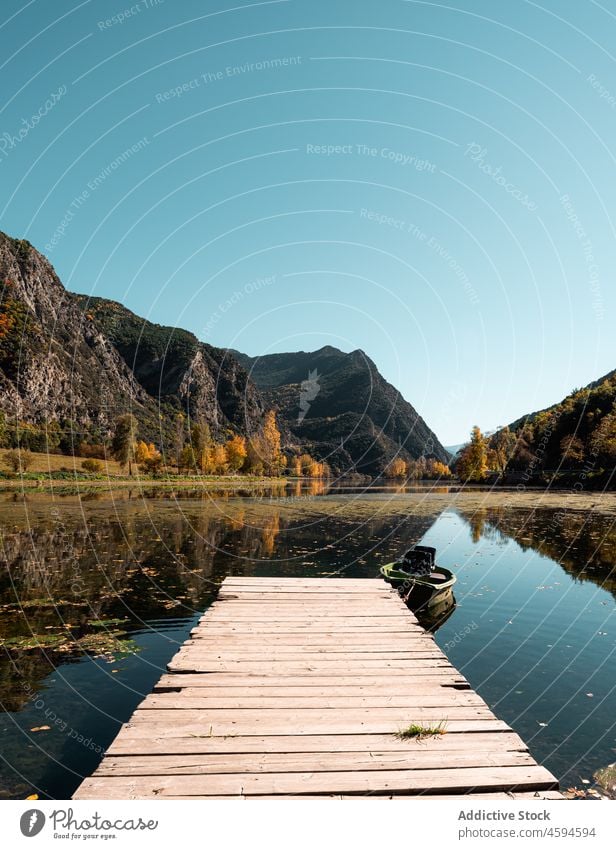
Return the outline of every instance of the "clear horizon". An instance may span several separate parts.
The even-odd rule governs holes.
[[[230,5],[146,0],[133,4],[70,0],[49,4],[6,0],[0,22],[5,89],[0,110],[1,230],[27,240],[48,257],[68,290],[117,300],[150,321],[185,328],[210,344],[254,355],[334,346],[348,352],[360,347],[419,413],[445,446],[465,442],[474,423],[486,432],[554,403],[616,367],[612,334],[616,290],[608,275],[616,260],[614,160],[610,147],[616,128],[616,90],[610,46],[616,33],[616,15],[594,2],[516,3],[501,7],[479,0],[445,4],[397,0],[368,9],[346,0],[336,4],[287,0]]]

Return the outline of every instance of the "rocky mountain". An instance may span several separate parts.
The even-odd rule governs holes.
[[[23,421],[40,425],[53,421],[74,431],[74,441],[103,439],[120,413],[132,412],[139,420],[141,435],[158,443],[170,435],[177,410],[209,422],[215,434],[228,430],[245,432],[258,426],[263,412],[260,396],[237,361],[226,352],[201,343],[189,332],[146,322],[115,302],[71,294],[65,289],[49,262],[26,241],[16,240],[0,233],[0,408],[9,422]]]
[[[449,459],[448,453],[420,416],[395,388],[384,379],[370,358],[361,350],[346,353],[327,345],[317,351],[275,354],[253,358],[236,351],[232,352],[249,373],[250,378],[260,390],[266,405],[277,409],[289,435],[289,440],[319,459],[325,459],[336,470],[354,470],[361,473],[377,474],[397,453],[405,459],[416,459],[421,456],[432,457],[446,463]]]
[[[242,366],[229,352],[201,342],[191,333],[183,329],[158,325],[137,316],[119,303],[105,299],[74,295],[74,299],[80,306],[88,321],[96,325],[118,352],[141,387],[166,412],[181,411],[193,420],[207,421],[215,435],[225,430],[252,432],[257,428],[264,412],[261,397]]]
[[[374,363],[359,349],[348,354],[329,346],[312,353],[301,352],[253,358],[207,345],[185,330],[162,326],[144,320],[117,302],[73,294],[65,289],[49,262],[27,242],[0,234],[0,410],[9,426],[25,423],[43,428],[51,425],[64,434],[64,445],[102,441],[110,434],[117,416],[130,411],[138,418],[140,436],[163,447],[174,437],[176,415],[181,410],[189,420],[207,421],[217,438],[235,432],[250,434],[259,428],[265,409],[277,409],[283,447],[292,452],[308,452],[319,460],[327,460],[334,470],[378,474],[396,454],[411,460],[423,455],[447,462],[449,455],[412,406],[379,373]]]

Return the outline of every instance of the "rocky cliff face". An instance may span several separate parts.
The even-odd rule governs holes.
[[[416,459],[421,456],[432,457],[446,463],[450,457],[438,439],[415,410],[379,372],[375,365],[363,351],[357,350],[347,354],[331,346],[327,346],[317,351],[277,354],[256,358],[233,352],[248,371],[251,378],[259,387],[267,405],[278,410],[294,440],[316,457],[326,460],[338,470],[354,470],[368,474],[377,474],[395,455],[407,459]]]
[[[191,420],[207,421],[215,435],[231,430],[250,434],[259,426],[263,413],[262,401],[258,391],[239,362],[226,351],[201,342],[191,333],[182,329],[154,324],[137,316],[119,303],[104,299],[75,295],[73,297],[89,321],[101,331],[118,352],[140,386],[161,408],[169,413],[182,412]]]
[[[0,339],[0,407],[8,418],[40,423],[54,419],[74,422],[86,427],[108,428],[117,414],[131,410],[141,417],[150,412],[148,396],[139,385],[118,353],[95,325],[85,321],[82,312],[61,283],[48,261],[27,243],[15,241],[0,233],[1,334]]]
[[[181,410],[191,417],[208,421],[215,433],[227,430],[244,431],[257,428],[263,410],[258,392],[248,379],[245,370],[226,352],[203,344],[187,331],[150,324],[114,302],[67,293],[49,262],[27,242],[12,239],[0,232],[0,409],[10,421],[73,423],[77,436],[105,437],[117,416],[130,411],[138,418],[142,435],[159,443],[172,430],[174,413]]]

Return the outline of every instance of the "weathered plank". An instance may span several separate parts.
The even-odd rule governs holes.
[[[421,793],[443,793],[494,790],[557,790],[557,782],[548,770],[538,765],[497,767],[460,767],[437,769],[361,771],[254,773],[158,776],[112,777],[93,777],[82,785],[78,798],[83,799],[109,798],[109,793],[122,794],[114,798],[163,798],[170,794],[191,798],[215,795],[228,795],[233,796],[271,794],[282,795],[311,793],[378,794],[396,792],[415,795]]]
[[[237,672],[244,669],[246,675],[259,674],[315,674],[337,676],[342,673],[358,675],[367,674],[389,675],[392,670],[403,670],[411,672],[422,670],[429,671],[440,668],[455,671],[453,667],[437,658],[430,659],[396,660],[331,660],[321,659],[317,661],[299,660],[274,662],[235,660],[207,660],[181,653],[168,664],[168,671],[173,672]]]
[[[187,775],[280,772],[333,772],[388,770],[433,769],[463,767],[528,766],[536,764],[528,752],[499,750],[487,752],[463,751],[449,751],[446,761],[441,751],[420,749],[415,751],[352,753],[345,752],[299,753],[294,756],[285,753],[229,754],[205,759],[199,755],[134,756],[129,758],[120,756],[105,758],[98,770],[100,776],[136,776]]]
[[[155,711],[138,710],[121,732],[125,735],[154,738],[161,735],[190,737],[233,736],[245,739],[253,735],[260,737],[282,736],[291,732],[297,735],[330,735],[330,748],[337,748],[341,736],[352,734],[381,735],[385,734],[396,735],[407,725],[418,719],[399,722],[388,719],[360,723],[355,721],[332,726],[331,720],[326,718],[318,722],[313,721],[309,727],[297,723],[294,729],[289,719],[285,722],[262,721],[257,725],[231,719],[214,723],[204,721],[202,714],[198,719],[185,716],[186,710],[174,715],[172,729],[168,711],[157,711],[158,717],[151,716]],[[504,721],[491,717],[468,719],[446,719],[446,735],[461,733],[476,735],[482,732],[510,731],[509,727]],[[424,718],[425,723],[436,724],[443,721],[442,716]],[[480,745],[478,740],[474,745]]]
[[[160,734],[152,731],[152,726],[136,728],[126,724],[108,749],[108,755],[132,756],[137,755],[218,755],[254,753],[258,754],[279,753],[290,755],[298,753],[319,753],[330,752],[334,741],[331,735],[307,735],[235,736],[217,737],[206,734],[197,735],[184,733],[181,727],[164,725]],[[447,752],[464,750],[483,751],[527,751],[526,745],[516,733],[509,731],[505,723],[496,722],[496,731],[493,722],[490,727],[494,730],[481,730],[477,733],[469,733],[469,723],[459,723],[460,733],[456,732],[455,725],[449,724],[447,734],[415,740],[403,739],[393,734],[351,734],[335,737],[336,752],[382,752],[437,751],[447,757]]]
[[[95,774],[84,782],[74,797],[82,799],[183,798],[357,798],[457,797],[470,794],[479,798],[559,798],[555,777],[535,762],[522,739],[494,714],[421,627],[396,594],[377,579],[318,578],[314,579],[250,578],[239,576],[224,580],[219,595],[168,666],[168,670],[123,727]],[[425,733],[410,739],[399,734],[414,723]],[[446,733],[426,734],[436,726]]]
[[[434,801],[453,800],[460,801],[461,797],[470,796],[473,800],[477,799],[534,801],[543,800],[557,800],[562,801],[566,798],[558,791],[510,792],[506,791],[496,792],[478,793],[470,791],[454,795],[445,794],[417,793],[414,797],[406,794],[391,795],[385,794],[361,794],[362,801],[367,800],[381,802],[395,800],[408,802],[411,798],[419,798],[423,801]],[[200,796],[196,798],[211,800],[228,800],[257,801],[268,800],[309,801],[314,799],[335,801],[344,800],[358,800],[358,795],[338,794],[334,795],[322,794],[295,796],[288,793],[283,796],[277,795],[272,796],[264,795],[220,796]],[[187,797],[181,796],[165,795],[165,800],[183,800]]]
[[[337,676],[333,682],[331,676],[295,676],[279,675],[249,676],[239,673],[176,673],[164,674],[154,689],[173,687],[180,689],[187,687],[205,687],[218,689],[222,687],[227,691],[239,687],[244,691],[247,687],[258,692],[259,688],[282,688],[289,691],[300,687],[305,693],[308,688],[321,688],[330,692],[341,687],[363,692],[378,692],[382,690],[393,694],[407,691],[415,692],[427,687],[470,687],[464,678],[452,667],[425,669],[426,674],[420,674],[415,670],[410,674],[405,674],[350,676]]]
[[[201,693],[198,689],[148,695],[139,707],[140,710],[151,709],[215,709],[236,710],[244,708],[257,709],[274,709],[321,708],[325,709],[372,708],[402,708],[409,709],[438,707],[446,711],[449,707],[464,706],[486,706],[478,695],[461,693],[454,698],[442,693],[434,695],[429,693],[401,696],[392,696],[385,694],[360,697],[346,696],[318,695],[285,697],[281,696],[253,697],[251,688],[246,688],[243,693],[234,697],[228,694],[217,697]]]

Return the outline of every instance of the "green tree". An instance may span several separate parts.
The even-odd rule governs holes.
[[[264,472],[264,456],[265,452],[264,439],[258,434],[256,434],[248,440],[247,447],[247,457],[245,463],[250,473],[261,476]]]
[[[616,410],[604,416],[600,423],[591,436],[591,449],[600,456],[603,461],[609,464],[613,463],[616,459]]]
[[[561,439],[560,445],[563,463],[569,466],[575,466],[584,462],[584,444],[578,437],[571,435],[567,435]]]
[[[9,430],[6,422],[6,418],[4,413],[0,410],[0,447],[7,447],[9,440]]]
[[[194,464],[203,472],[208,472],[210,464],[210,457],[212,446],[212,440],[210,428],[207,423],[201,422],[194,425],[191,430],[190,441],[195,460]]]
[[[494,461],[495,470],[502,474],[505,472],[508,463],[513,454],[516,443],[516,439],[515,434],[511,432],[508,426],[498,429],[489,440],[489,445],[493,452],[492,456]]]
[[[191,444],[186,444],[183,448],[181,452],[178,464],[178,471],[189,471],[193,473],[195,472],[196,458]]]
[[[7,451],[4,458],[5,463],[8,465],[12,472],[16,474],[21,473],[25,473],[31,465],[33,461],[32,453],[28,449],[18,448]]]
[[[173,454],[175,463],[179,470],[181,463],[182,453],[185,443],[185,417],[182,412],[178,412],[175,417],[174,423],[173,442]]]
[[[59,423],[54,419],[47,423],[45,430],[45,434],[46,452],[51,453],[56,452],[61,442],[62,432]]]
[[[83,460],[81,464],[82,469],[88,473],[95,474],[99,474],[103,472],[104,468],[103,464],[99,459],[88,458]]]
[[[111,450],[114,457],[122,466],[128,465],[129,475],[132,475],[132,464],[135,460],[135,456],[138,424],[136,418],[131,414],[126,414],[119,417],[116,421],[114,434],[112,440]]]

